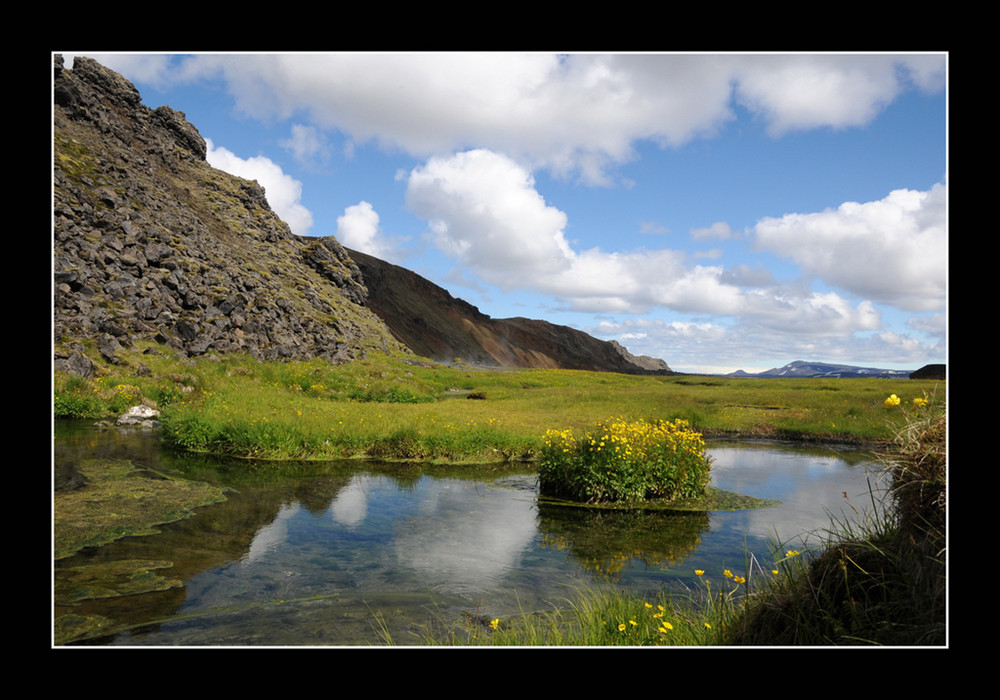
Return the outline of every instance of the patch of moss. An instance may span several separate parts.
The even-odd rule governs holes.
[[[127,460],[97,459],[81,462],[78,469],[86,481],[86,485],[71,491],[57,492],[54,497],[54,558],[58,560],[70,556],[84,547],[103,545],[123,537],[158,533],[156,526],[189,517],[194,508],[225,501],[223,489],[203,482],[194,482],[147,470],[138,469]]]

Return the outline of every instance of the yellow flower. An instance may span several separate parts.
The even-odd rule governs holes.
[[[777,569],[773,569],[771,570],[772,574],[777,575],[779,572],[779,570]]]
[[[734,581],[739,584],[742,584],[746,582],[745,578],[741,576],[734,576]]]
[[[704,570],[696,569],[695,572],[697,576],[701,576],[704,574]]]
[[[618,629],[621,631],[623,631],[626,629],[626,625],[623,623],[622,623],[618,625]]]
[[[647,603],[644,604],[647,609],[652,608],[653,606],[647,602]]]
[[[788,550],[786,553],[786,557],[793,557],[798,555],[801,553],[797,550]]]
[[[926,406],[928,402],[926,398],[913,398],[913,404],[914,408]]]
[[[490,621],[489,626],[491,629],[496,630],[499,628],[499,620],[498,618]]]
[[[723,573],[728,578],[733,578],[733,574],[732,573],[729,569],[725,569]]]
[[[890,408],[899,405],[901,401],[897,395],[893,394],[885,400],[884,404],[886,408]]]
[[[635,621],[630,619],[628,623],[634,626],[636,626],[639,624]]]
[[[707,622],[704,623],[706,628],[711,629],[711,625]]]
[[[671,623],[667,622],[663,622],[662,626],[657,630],[661,632],[661,633],[665,633],[668,631],[673,629],[673,627]]]

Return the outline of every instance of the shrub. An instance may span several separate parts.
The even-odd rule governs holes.
[[[630,503],[649,499],[668,500],[695,497],[702,495],[709,481],[711,460],[707,455],[701,434],[691,430],[686,420],[678,419],[674,421],[635,421],[614,420],[602,423],[578,440],[571,430],[550,430],[545,433],[539,466],[540,487],[542,494],[593,503]]]

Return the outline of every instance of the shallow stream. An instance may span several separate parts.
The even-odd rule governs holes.
[[[283,464],[230,461],[173,453],[143,431],[96,430],[82,423],[56,425],[55,464],[57,472],[85,458],[126,458],[142,469],[160,471],[225,487],[227,501],[196,509],[194,516],[158,527],[159,534],[125,537],[105,546],[88,548],[55,563],[56,616],[104,620],[104,632],[78,642],[86,645],[237,646],[371,645],[383,643],[385,632],[399,645],[425,645],[428,633],[451,628],[469,617],[491,619],[564,605],[583,588],[604,582],[641,594],[693,585],[695,568],[719,575],[725,567],[742,572],[747,551],[768,563],[774,542],[803,550],[837,520],[868,504],[870,456],[847,448],[793,446],[774,443],[709,442],[714,487],[782,502],[774,507],[728,513],[602,512],[541,504],[532,466],[472,469],[360,462]],[[159,582],[84,596],[65,593],[83,588],[74,577],[133,562],[148,562],[144,571],[128,573],[131,582]]]

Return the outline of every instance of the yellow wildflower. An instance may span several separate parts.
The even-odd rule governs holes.
[[[723,573],[728,578],[733,578],[733,574],[729,569],[725,569]]]
[[[704,570],[697,569],[696,568],[695,573],[697,576],[701,576],[704,574]]]
[[[900,404],[901,400],[899,398],[896,394],[893,394],[885,400],[884,404],[886,408],[891,408]]]
[[[626,628],[626,624],[622,623],[618,625],[618,629],[623,632]]]
[[[499,620],[498,618],[490,621],[489,626],[491,629],[496,630],[499,628]]]

